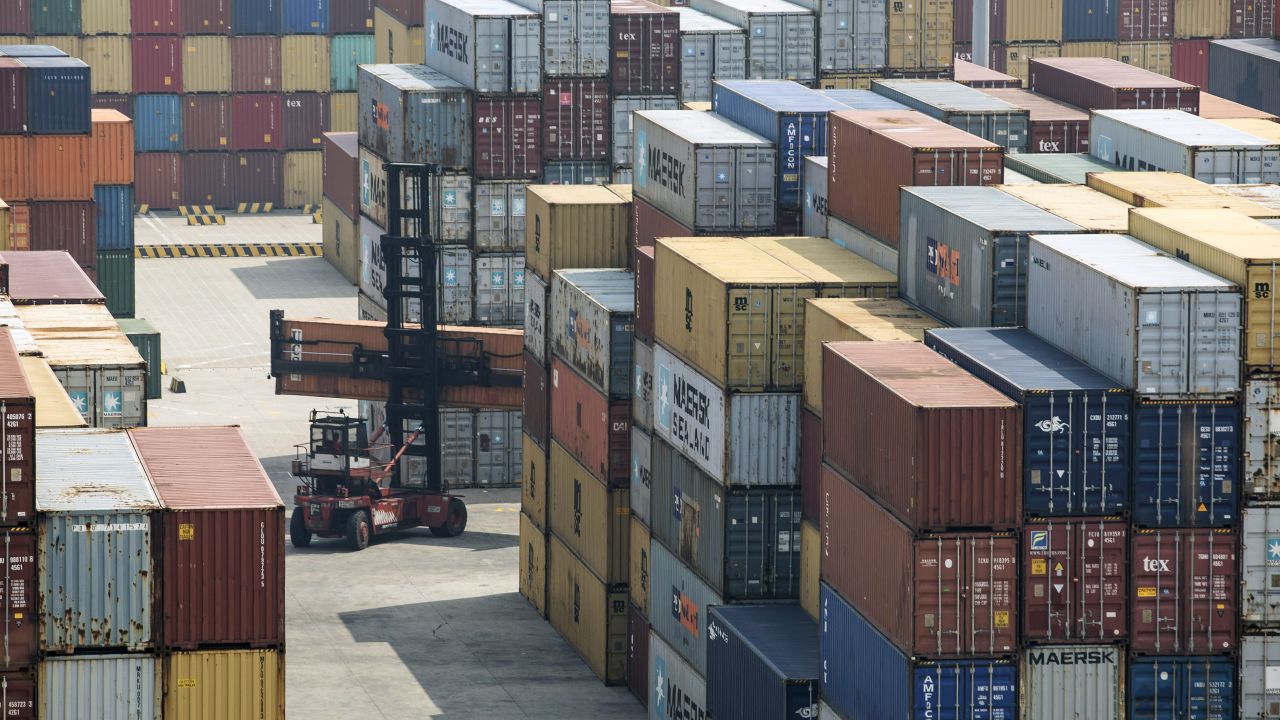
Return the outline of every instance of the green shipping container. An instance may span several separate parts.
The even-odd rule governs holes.
[[[101,250],[97,251],[96,279],[98,287],[105,296],[107,307],[114,317],[121,318],[133,317],[135,313],[135,262],[133,249],[125,250]]]
[[[337,35],[332,38],[330,53],[331,73],[331,92],[354,92],[357,88],[358,65],[375,63],[375,39],[373,35]]]
[[[31,26],[33,35],[81,35],[81,0],[36,0],[30,3]],[[11,7],[10,3],[3,4]]]
[[[147,378],[146,399],[157,399],[161,397],[162,391],[161,354],[161,335],[146,319],[118,319],[118,326],[136,348],[147,364]]]

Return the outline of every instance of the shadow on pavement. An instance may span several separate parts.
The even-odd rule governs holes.
[[[254,297],[261,300],[272,299],[324,299],[353,297],[356,293],[355,287],[343,284],[335,287],[332,276],[337,276],[337,271],[322,257],[290,257],[267,260],[264,264],[231,268],[232,272]]]

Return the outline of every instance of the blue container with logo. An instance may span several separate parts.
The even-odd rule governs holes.
[[[281,0],[281,34],[328,34],[330,19],[329,12],[330,0]],[[337,0],[341,2],[349,2],[352,0]]]
[[[182,120],[183,116],[181,96],[174,94],[141,94],[134,97],[134,107],[135,146],[137,152],[177,152],[182,150]]]
[[[34,134],[87,134],[91,131],[90,67],[79,59],[67,57],[24,57],[19,61],[26,70],[27,132]]]
[[[96,241],[98,250],[134,250],[134,216],[133,212],[134,192],[132,185],[94,186],[94,196],[96,216]]]
[[[232,17],[231,34],[236,35],[264,34],[269,35],[279,34],[281,21],[281,10],[279,4],[280,0],[232,0]]]
[[[1231,401],[1139,401],[1135,408],[1135,446],[1133,476],[1132,517],[1134,524],[1145,527],[1226,527],[1238,522],[1241,440],[1241,413],[1238,404]]]
[[[715,113],[773,142],[777,148],[777,170],[776,189],[779,207],[795,211],[802,209],[804,158],[827,155],[827,116],[829,112],[850,109],[845,105],[821,93],[794,82],[781,80],[716,80],[712,92],[712,106]]]
[[[767,606],[728,606],[711,608],[708,624],[707,665],[707,710],[712,717],[769,720],[777,718],[815,718],[819,696],[820,662],[818,652],[818,628],[810,617],[797,605]]]
[[[1236,668],[1234,659],[1228,656],[1151,656],[1134,658],[1130,664],[1129,693],[1129,719],[1134,720],[1232,720],[1237,717],[1235,698]]]

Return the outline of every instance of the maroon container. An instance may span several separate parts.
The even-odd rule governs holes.
[[[960,84],[975,88],[1021,88],[1021,81],[1017,78],[986,67],[982,67],[971,62],[957,57],[954,63],[954,81]]]
[[[231,97],[226,95],[200,94],[190,94],[183,97],[183,140],[185,149],[193,151],[210,150],[229,151],[231,147]]]
[[[1126,598],[1128,527],[1123,520],[1099,518],[1059,518],[1027,521],[1022,532],[1023,622],[1023,641],[1050,643],[1077,642],[1099,643],[1122,642],[1128,637]]]
[[[1160,41],[1172,39],[1174,20],[1174,0],[1118,0],[1118,38],[1119,42],[1134,41]]]
[[[1028,89],[1086,109],[1173,109],[1198,114],[1199,88],[1116,60],[1105,58],[1032,58],[1029,62]]]
[[[358,165],[358,133],[349,132],[345,133],[323,133],[323,155],[324,170],[323,189],[324,195],[332,201],[350,218],[355,219],[359,218],[359,187],[360,183]]]
[[[1089,113],[1048,97],[1020,89],[991,88],[983,91],[1029,112],[1029,133],[1027,151],[1034,153],[1087,153],[1089,148]]]
[[[612,53],[610,61],[610,84],[614,95],[643,94],[676,94],[679,90],[681,70],[679,27],[679,14],[673,10],[642,0],[612,0],[610,7],[610,26],[612,38]]]
[[[36,430],[34,393],[27,380],[14,341],[5,327],[0,332],[0,403],[4,404],[4,423],[0,433],[7,473],[10,480],[5,489],[9,497],[7,506],[0,507],[0,524],[9,526],[35,523],[35,495],[33,483],[35,475],[35,434]],[[34,537],[29,533],[25,536],[33,545],[15,553],[19,557],[31,555],[30,566],[34,566]],[[23,658],[35,659],[36,639],[33,632],[29,648],[19,647]],[[35,613],[34,594],[35,578],[30,579],[33,597],[29,612]],[[34,630],[37,625],[34,616],[28,624]],[[15,631],[14,627],[6,627],[6,637]],[[34,567],[26,568],[34,574]]]
[[[972,40],[972,26],[973,4],[972,0],[954,0],[954,18],[953,41],[959,43],[970,44]],[[989,14],[989,38],[991,43],[1004,43],[1006,35],[1005,29],[1006,23],[1004,18],[1005,2],[997,0],[990,3]],[[1051,40],[1057,41],[1058,37]]]
[[[9,35],[27,35],[31,33],[30,13],[31,9],[31,0],[8,0],[5,4],[5,12],[0,13],[0,34]]]
[[[4,613],[3,626],[5,652],[0,658],[0,664],[7,670],[35,666],[38,661],[38,619],[36,615],[38,604],[37,540],[33,529],[25,527],[4,528],[3,562],[7,588],[5,602],[9,612]],[[5,688],[6,708],[14,708],[14,689],[12,685]],[[10,405],[7,411],[11,423],[17,409]],[[11,710],[5,714],[6,718],[14,717]],[[28,419],[30,426],[34,429],[34,419]],[[11,676],[6,672],[3,678],[11,681]],[[34,712],[23,717],[36,717]],[[27,414],[32,415],[28,405]],[[18,377],[22,378],[20,367]]]
[[[182,45],[180,37],[170,36],[135,36],[133,40],[132,85],[134,93],[179,93],[182,89]]]
[[[535,98],[513,97],[496,98],[476,98],[474,106],[473,122],[475,175],[478,179],[534,179],[542,173],[542,130],[541,101]]]
[[[328,126],[328,96],[320,93],[297,93],[284,95],[282,103],[282,122],[284,150],[322,150],[323,135]]]
[[[132,119],[133,115],[133,104],[131,95],[119,94],[95,94],[91,96],[91,109],[105,109],[116,110],[128,117]]]
[[[283,175],[282,154],[275,152],[243,152],[234,154],[233,163],[233,195],[235,203],[273,203],[280,206],[283,196]]]
[[[651,345],[654,339],[654,286],[655,252],[652,245],[633,249],[633,264],[635,272],[635,310],[633,328],[634,337]]]
[[[135,160],[135,202],[140,205],[147,205],[156,209],[172,209],[181,203],[181,195],[183,188],[183,178],[181,158],[178,153],[138,153]]]
[[[551,394],[551,437],[559,442],[596,477],[613,488],[627,488],[630,481],[630,444],[631,412],[629,400],[609,400],[558,358],[552,358],[550,390]]]
[[[382,10],[398,20],[404,25],[413,26],[424,26],[424,3],[416,0],[378,0],[377,5]]]
[[[898,192],[900,186],[928,185],[947,186],[997,184],[1003,182],[1003,148],[914,111],[839,111],[829,114],[828,145],[828,209],[830,214],[862,229],[896,249],[899,235],[899,211]],[[875,167],[877,172],[867,172],[868,167]]]
[[[232,0],[182,0],[182,20],[185,33],[190,35],[209,34],[228,34],[230,30],[230,13]],[[346,3],[338,1],[338,6]]]
[[[543,85],[543,106],[544,160],[595,160],[608,158],[611,149],[609,135],[611,120],[608,85],[603,79],[557,79],[547,78]]]
[[[0,58],[0,134],[11,135],[24,133],[26,128],[26,78],[25,69],[18,60],[10,58]]]
[[[1172,45],[1172,77],[1180,81],[1204,88],[1208,83],[1209,39],[1193,39],[1191,40],[1173,40]]]
[[[370,34],[373,30],[374,0],[329,0],[329,10],[330,32],[334,34]]]
[[[58,251],[48,252],[23,251],[4,253],[0,258],[0,294],[7,294],[16,304],[103,303],[105,299],[99,289],[80,272],[74,259],[67,253]]]
[[[944,658],[976,655],[997,656],[1012,654],[1017,648],[1017,539],[1012,534],[981,531],[917,535],[874,500],[827,464],[821,471],[821,577],[906,654],[922,658]]]
[[[652,248],[657,237],[689,237],[697,235],[695,231],[683,225],[649,203],[638,197],[633,197],[632,206],[632,224],[633,246],[639,248],[648,247]]]
[[[648,693],[649,639],[649,627],[647,619],[641,610],[628,602],[628,635],[627,680],[628,688],[639,701],[643,707],[647,707]]]
[[[241,94],[232,96],[232,149],[237,150],[272,149],[280,149],[283,144],[281,129],[282,100],[279,94]]]
[[[549,449],[550,397],[549,393],[550,377],[548,368],[540,364],[534,356],[526,350],[523,354],[524,380],[523,409],[523,429],[542,449]]]
[[[1134,529],[1130,562],[1132,596],[1131,647],[1134,651],[1167,654],[1198,654],[1227,652],[1237,647],[1236,622],[1238,615],[1237,537],[1234,531],[1222,529]]]
[[[822,417],[806,407],[801,413],[800,424],[800,440],[801,452],[800,479],[802,503],[802,518],[816,523],[820,522],[821,496],[821,477],[823,432]]]
[[[183,204],[212,205],[216,208],[232,208],[235,204],[233,164],[233,156],[227,152],[188,153],[183,158]]]
[[[1229,30],[1231,38],[1269,38],[1275,34],[1276,28],[1274,20],[1275,10],[1272,0],[1231,0],[1231,21]]]
[[[271,36],[244,36],[231,38],[232,90],[237,93],[254,92],[277,92],[281,86],[281,41],[279,37]]]
[[[131,0],[131,27],[134,34],[178,35],[183,32],[180,8],[180,0]],[[136,64],[138,57],[135,49],[134,61]],[[135,92],[144,92],[139,90],[135,83]]]
[[[36,681],[34,668],[0,673],[0,677],[5,685],[5,696],[7,703],[5,710],[5,717],[9,720],[36,720],[38,701],[36,690]]]
[[[66,251],[83,268],[93,268],[96,264],[96,212],[94,201],[30,202],[29,241],[31,250]]]

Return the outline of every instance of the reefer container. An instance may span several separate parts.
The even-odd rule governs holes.
[[[628,400],[612,400],[591,385],[559,358],[553,358],[551,365],[551,436],[562,443],[596,477],[613,487],[626,487],[629,481],[630,453],[630,406]]]
[[[822,664],[822,692],[824,700],[841,713],[839,720],[880,720],[884,718],[970,720],[1016,717],[1018,708],[1018,674],[1013,662],[997,659],[970,659],[935,662],[917,659],[903,653],[891,643],[856,609],[824,582],[820,589],[819,647]],[[832,715],[818,715],[825,720]]]
[[[1280,144],[1176,110],[1109,110],[1094,112],[1090,127],[1090,149],[1095,156],[1129,170],[1164,170],[1182,173],[1208,183],[1255,183],[1280,181]]]
[[[548,283],[554,271],[567,268],[624,267],[628,265],[628,239],[630,227],[627,202],[604,187],[532,185],[526,191],[525,249],[528,269]]]
[[[613,96],[611,100],[612,116],[611,138],[612,152],[612,162],[615,168],[628,170],[633,163],[634,138],[633,121],[633,112],[643,110],[676,110],[681,105],[675,96],[660,96],[636,95],[634,96]]]
[[[642,0],[621,0],[610,4],[610,31],[612,47],[609,70],[611,91],[616,95],[643,94],[673,95],[678,93],[681,74],[680,30],[680,15],[673,10]]]
[[[1027,328],[1146,398],[1173,399],[1193,395],[1203,398],[1232,396],[1240,391],[1240,356],[1241,300],[1238,286],[1178,260],[1126,235],[1037,235],[1031,239],[1027,303]]]
[[[1273,677],[1280,665],[1280,636],[1273,634],[1247,636],[1242,639],[1239,660],[1240,716],[1247,718],[1266,718],[1270,710],[1274,709],[1274,683],[1266,678]]]
[[[263,720],[282,720],[285,716],[285,672],[283,651],[272,649],[239,649],[173,653],[164,657],[164,712],[166,717],[180,717],[192,720],[214,720],[218,718],[259,718]]]
[[[359,69],[360,102],[370,109],[360,114],[359,131],[360,144],[393,162],[429,162],[452,168],[468,168],[471,164],[471,96],[463,86],[440,73],[420,65],[369,65]]]
[[[653,608],[664,610],[651,613],[650,622],[655,636],[664,641],[690,664],[695,672],[706,673],[707,614],[712,606],[726,604],[721,596],[702,580],[662,543],[655,539],[651,544],[650,563]]]
[[[1084,185],[1034,183],[1028,184],[998,186],[1002,191],[1049,212],[1077,225],[1092,233],[1116,232],[1123,233],[1128,231],[1130,205]]]
[[[632,327],[634,320],[635,281],[633,273],[625,270],[557,270],[552,281],[550,322],[552,350],[555,356],[565,361],[596,389],[612,398],[626,399],[631,397],[632,381]]]
[[[485,94],[519,94],[538,92],[540,78],[539,45],[543,21],[539,14],[506,0],[426,0],[425,23],[430,30],[427,38],[426,63],[469,89]]]
[[[828,167],[829,209],[831,215],[861,228],[896,249],[899,243],[899,210],[898,189],[899,185],[989,185],[1003,182],[1003,148],[914,111],[841,111],[832,113],[829,119]],[[868,163],[880,169],[877,173],[866,173]]]
[[[1021,513],[1022,443],[1015,433],[1023,424],[1018,405],[939,355],[915,342],[831,342],[823,347],[824,457],[914,529],[937,530],[965,527],[1010,527],[1018,523]]]
[[[1020,680],[1020,702],[1021,716],[1041,720],[1072,720],[1085,717],[1101,720],[1121,720],[1125,717],[1126,683],[1124,648],[1113,645],[1085,645],[1051,646],[1047,645],[1024,649],[1021,653]]]
[[[609,158],[612,150],[609,133],[612,120],[608,83],[602,79],[549,79],[542,85],[543,105],[544,159],[549,160],[597,160]]]
[[[231,148],[231,100],[229,95],[202,95],[193,94],[182,97],[181,129],[182,149],[191,150],[216,150],[225,151]]]
[[[35,433],[37,424],[36,413],[36,397],[25,375],[18,353],[17,339],[30,340],[30,336],[23,330],[16,338],[11,329],[0,330],[0,406],[4,422],[0,432],[4,465],[0,480],[3,484],[3,501],[0,505],[0,525],[31,525],[35,520],[35,492],[34,488],[36,464]]]
[[[813,13],[800,6],[781,0],[695,0],[690,4],[695,8],[746,30],[747,79],[785,79],[809,84],[817,79],[817,24]]]
[[[949,324],[965,327],[1018,326],[1025,325],[1028,246],[1031,233],[1062,233],[1085,232],[1081,227],[993,187],[910,187],[902,189],[900,245],[903,259],[899,269],[903,297]]]
[[[1129,717],[1135,720],[1158,720],[1172,717],[1193,718],[1197,720],[1229,720],[1236,717],[1236,669],[1234,659],[1229,657],[1162,656],[1136,657],[1131,660],[1129,684]]]
[[[542,15],[543,21],[543,51],[542,62],[545,75],[549,77],[574,76],[589,76],[602,77],[608,75],[610,39],[609,21],[610,5],[606,0],[520,0],[519,4]]]
[[[268,149],[273,150],[282,148],[281,118],[282,108],[281,96],[276,94],[240,94],[232,96],[232,150]]]
[[[873,81],[872,87],[876,92],[964,131],[985,139],[1009,150],[1020,152],[1026,148],[1029,134],[1028,111],[978,90],[947,80],[890,79]]]
[[[26,132],[33,134],[80,134],[90,132],[90,67],[78,59],[63,57],[23,57],[20,61],[25,69],[26,103]]]
[[[472,288],[473,254],[468,247],[449,245],[440,247],[438,258],[438,317],[442,323],[467,323],[472,321],[474,294]],[[385,311],[386,301],[383,291],[386,281],[386,268],[379,238],[386,232],[366,216],[361,215],[359,227],[361,250],[361,292]],[[410,322],[416,322],[421,312],[416,300],[410,298],[407,315]],[[418,273],[417,263],[409,262],[408,271],[411,275]]]
[[[211,35],[209,36],[188,36],[183,43],[184,57],[182,63],[182,77],[180,89],[176,87],[171,90],[189,93],[208,92],[231,93],[232,73],[231,46],[228,37]]]
[[[177,152],[184,149],[182,126],[183,114],[181,95],[173,94],[140,94],[134,96],[135,139],[137,152]]]
[[[162,717],[162,694],[160,661],[153,655],[130,654],[126,655],[94,655],[44,659],[39,666],[39,717],[51,720],[69,720],[86,717],[101,717],[113,719],[158,720]]]
[[[1112,518],[1031,518],[1022,529],[1022,636],[1025,643],[1097,642],[1118,643],[1128,639],[1128,526],[1123,520]]]
[[[801,233],[806,236],[819,237],[828,237],[827,204],[827,181],[828,165],[827,156],[806,156],[801,174],[803,197],[802,211],[803,215]]]
[[[1133,401],[1130,393],[1108,378],[1023,329],[956,328],[927,330],[924,343],[1022,405],[1023,485],[1023,509],[1030,515],[1105,515],[1124,512],[1128,507],[1131,466]]]
[[[632,516],[647,525],[651,523],[652,463],[652,436],[642,428],[632,425],[631,446],[632,459],[630,479],[630,503]]]
[[[795,487],[743,487],[727,488],[696,468],[691,461],[661,439],[654,439],[652,449],[651,502],[655,503],[650,519],[652,536],[672,550],[688,568],[694,571],[727,601],[787,599],[799,596],[801,495]]]
[[[1123,109],[1155,109],[1182,110],[1194,115],[1198,112],[1199,88],[1114,59],[1093,57],[1043,57],[1031,59],[1028,81],[1028,89],[1088,110]]]
[[[39,530],[41,647],[44,652],[69,653],[77,650],[119,648],[139,650],[154,646],[157,638],[151,624],[156,573],[151,515],[161,506],[126,432],[95,430],[42,430],[36,435],[40,479],[37,489],[37,510],[44,514]],[[95,459],[91,465],[83,461],[88,455]]]
[[[248,92],[278,92],[281,88],[281,45],[279,37],[263,37],[246,36],[231,38],[232,62],[232,90],[237,93]],[[265,0],[258,7],[274,4],[275,0]],[[245,5],[243,1],[236,5]]]
[[[724,21],[691,7],[674,6],[671,8],[680,14],[680,30],[681,76],[679,96],[686,102],[711,100],[713,81],[717,79],[741,79],[746,77],[746,39],[745,28]]]
[[[135,347],[146,363],[148,368],[156,368],[157,371],[148,373],[147,382],[147,399],[156,399],[161,397],[162,376],[158,369],[161,364],[161,335],[146,319],[118,319],[117,322],[120,329]]]
[[[152,35],[138,35],[133,38],[132,89],[134,93],[177,93],[183,91],[183,49],[182,38],[174,36]]]
[[[705,679],[692,667],[655,631],[650,634],[648,642],[647,704],[649,720],[670,720],[674,718],[707,718]]]
[[[323,132],[328,126],[328,101],[325,95],[317,93],[298,93],[283,95],[281,119],[283,150],[321,150]]]
[[[1027,153],[1010,155],[1005,158],[1005,165],[1008,169],[1029,177],[1039,182],[1049,184],[1085,184],[1088,173],[1109,172],[1120,169],[1112,163],[1105,162],[1087,154],[1077,153],[1060,154],[1052,153]]]
[[[710,611],[707,630],[712,640],[708,643],[707,710],[713,717],[756,718],[812,717],[816,714],[821,670],[817,645],[818,633],[816,624],[796,606],[768,606],[764,607],[717,607]]]
[[[984,89],[983,92],[1014,106],[1027,110],[1029,121],[1026,139],[1026,151],[1033,153],[1068,153],[1089,152],[1089,114],[1085,111],[1054,99],[1025,90],[1013,88],[993,89]]]
[[[547,563],[546,552],[547,536],[544,531],[535,526],[529,515],[521,511],[520,518],[519,545],[519,574],[518,587],[520,594],[527,599],[541,617],[546,617],[546,595]]]
[[[524,332],[523,341],[525,349],[534,362],[546,366],[549,359],[548,348],[550,313],[550,285],[535,273],[528,272],[528,262],[526,258],[526,274]]]
[[[826,464],[822,469],[821,579],[846,598],[901,651],[919,659],[1012,654],[1018,647],[1019,590],[1017,586],[1018,542],[1013,534],[983,530],[953,533],[920,534],[899,521],[886,508]]]
[[[774,188],[778,153],[771,142],[714,114],[693,111],[667,110],[635,112],[635,194],[684,225],[697,231],[771,230],[776,222]]]
[[[1131,609],[1130,647],[1134,652],[1162,654],[1200,654],[1229,652],[1237,647],[1237,618],[1241,615],[1238,602],[1237,537],[1233,530],[1134,529],[1130,561]]]
[[[1280,551],[1274,545],[1280,533],[1280,505],[1270,504],[1248,504],[1243,509],[1241,527],[1242,538],[1240,551],[1243,595],[1240,612],[1243,622],[1249,627],[1274,627],[1280,624]]]
[[[550,452],[548,499],[549,531],[572,551],[594,575],[610,585],[627,583],[630,564],[630,518],[628,490],[608,487],[595,477],[558,442],[552,442]]]
[[[516,181],[474,182],[474,242],[479,251],[523,251],[525,242],[526,184]],[[444,223],[459,225],[471,212],[466,190],[471,181],[467,175],[461,174],[448,177],[456,186],[443,189],[442,205],[444,212]],[[468,235],[459,233],[459,237],[464,238]]]
[[[524,293],[524,258],[522,254],[508,253],[487,253],[475,255],[475,305],[473,320],[479,324],[519,327],[523,325]]]
[[[514,97],[486,97],[475,99],[471,133],[474,140],[474,174],[477,179],[530,179],[538,177],[542,172],[542,102],[536,98]]]
[[[590,669],[607,684],[621,684],[626,682],[627,636],[627,591],[624,585],[606,585],[587,568],[555,534],[548,537],[547,580],[547,615],[551,624],[583,658]]]
[[[1142,526],[1222,526],[1234,524],[1238,517],[1239,469],[1241,422],[1239,405],[1230,401],[1140,401],[1135,408],[1135,433],[1133,521]]]
[[[640,518],[631,514],[629,524],[629,559],[628,580],[629,596],[632,606],[647,614],[650,607],[650,596],[649,555],[651,542],[649,529]]]

